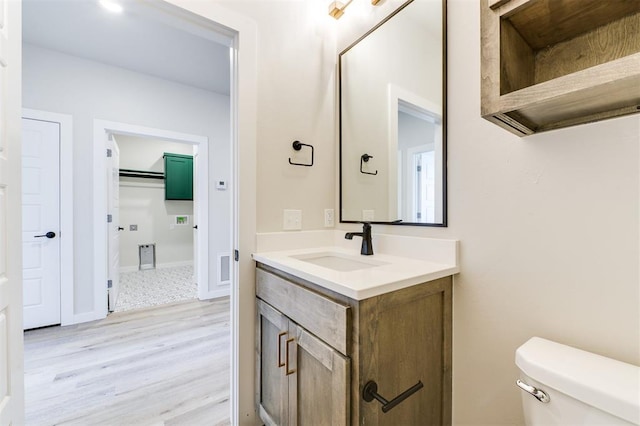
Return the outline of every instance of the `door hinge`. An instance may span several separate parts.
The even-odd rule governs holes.
[[[112,280],[108,280],[107,283],[107,288],[110,288],[108,289],[112,288],[113,283]]]
[[[107,158],[111,158],[112,156],[112,150],[110,149],[105,150],[108,152],[106,154]]]
[[[236,262],[239,261],[239,252],[236,248],[236,250],[234,250],[234,259]]]
[[[419,174],[422,170],[422,168],[419,164],[417,167],[417,171]]]
[[[112,223],[113,218],[111,214],[107,214],[107,223]]]

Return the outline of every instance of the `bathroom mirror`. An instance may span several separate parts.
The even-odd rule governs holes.
[[[367,222],[405,225],[446,226],[446,0],[409,0],[384,20],[339,54],[340,162],[340,222]]]

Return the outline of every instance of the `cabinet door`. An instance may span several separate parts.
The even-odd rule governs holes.
[[[288,385],[285,373],[284,347],[287,336],[287,318],[269,305],[257,298],[257,337],[256,372],[257,376],[256,399],[259,409],[259,415],[266,425],[279,425],[283,426],[288,424]]]
[[[165,200],[193,200],[193,157],[188,155],[172,154],[164,153],[165,165]]]
[[[343,357],[340,353],[293,322],[289,321],[289,336],[285,343],[285,373],[289,379],[289,425],[333,426],[348,425],[350,412],[350,359]]]

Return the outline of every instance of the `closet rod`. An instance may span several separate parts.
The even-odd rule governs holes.
[[[119,175],[123,177],[149,178],[152,179],[164,179],[164,173],[160,172],[149,171],[145,171],[129,169],[119,169]]]

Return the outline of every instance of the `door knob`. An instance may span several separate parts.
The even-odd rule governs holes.
[[[125,228],[121,227],[116,228],[119,230],[117,231],[125,230],[123,229]]]
[[[192,229],[198,229],[198,226],[196,225],[192,227],[194,228]]]
[[[45,237],[51,239],[55,237],[56,236],[55,232],[50,231],[43,235],[37,235],[33,237],[36,238]]]

